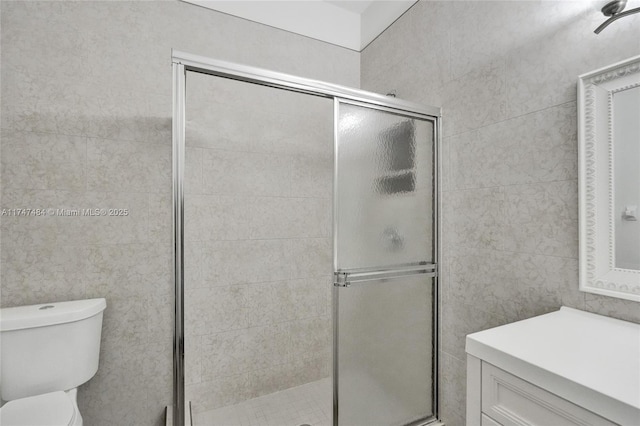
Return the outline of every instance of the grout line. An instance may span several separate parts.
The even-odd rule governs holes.
[[[457,361],[466,365],[466,360],[462,360],[457,357],[454,355],[441,349],[440,348],[440,352],[452,358]],[[465,373],[466,375],[466,371],[465,369]]]
[[[297,195],[285,196],[287,195],[270,195],[240,194],[240,195],[228,193],[191,193],[189,192],[185,194],[185,201],[187,197],[188,198],[193,197],[223,198],[246,199],[254,201],[257,199],[262,199],[266,198],[271,199],[297,199],[306,200],[310,199],[315,200],[324,200],[328,201],[331,200],[331,197],[318,197],[310,196],[306,197]]]
[[[530,115],[536,114],[550,109],[570,104],[577,104],[577,98],[572,100],[566,101],[539,109],[518,115],[516,115],[497,121],[486,124],[479,127],[450,135],[443,136],[443,139],[446,139],[478,131],[482,129],[515,119],[524,117]]]
[[[484,251],[490,251],[502,253],[519,254],[533,255],[535,256],[548,257],[561,259],[576,260],[577,262],[578,258],[576,257],[562,256],[545,254],[523,251],[512,250],[492,248],[486,247],[475,247],[471,246],[459,245],[452,246],[450,245],[447,249],[451,250],[456,247],[469,250]]]
[[[231,242],[242,242],[265,241],[295,241],[318,240],[318,241],[325,240],[329,240],[332,238],[329,236],[311,236],[307,237],[293,237],[271,238],[255,238],[233,239],[204,240],[185,240],[185,245],[191,243],[208,243]]]
[[[504,184],[500,185],[484,186],[465,188],[451,188],[448,190],[442,192],[453,193],[451,192],[474,191],[480,189],[493,189],[506,188],[520,186],[529,186],[547,184],[551,183],[574,182],[578,182],[578,177],[571,179],[562,179],[546,181],[538,181],[527,183]]]

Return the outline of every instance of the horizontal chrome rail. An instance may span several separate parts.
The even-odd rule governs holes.
[[[339,287],[348,287],[355,283],[397,278],[406,276],[419,275],[424,274],[430,277],[436,277],[436,264],[424,264],[395,269],[390,269],[371,271],[356,271],[342,270],[334,273],[334,286]]]
[[[371,105],[385,106],[397,110],[417,114],[426,118],[441,117],[441,108],[423,105],[379,94],[330,83],[320,81],[238,64],[220,60],[216,60],[175,50],[172,50],[172,57],[173,63],[184,65],[188,71],[194,71],[249,82],[261,84],[316,95],[362,102]]]

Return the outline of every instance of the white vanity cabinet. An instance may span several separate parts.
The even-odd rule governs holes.
[[[467,360],[467,426],[521,426],[528,425],[551,426],[580,425],[607,426],[611,425],[640,426],[640,325],[563,307],[559,311],[469,335],[466,342]]]

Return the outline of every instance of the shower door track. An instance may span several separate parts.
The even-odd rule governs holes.
[[[173,365],[173,426],[185,426],[185,416],[186,412],[184,386],[184,184],[186,76],[187,71],[196,72],[235,80],[358,104],[371,108],[400,113],[429,120],[434,122],[435,141],[434,148],[435,152],[434,175],[435,246],[437,255],[437,265],[441,260],[441,210],[439,204],[439,195],[441,191],[441,184],[438,174],[440,159],[441,111],[440,107],[426,106],[396,98],[320,81],[205,57],[175,50],[172,50],[173,96],[172,142],[173,164],[173,230],[175,291]],[[433,265],[423,265],[413,272],[433,274],[436,283],[434,289],[433,346],[433,418],[412,424],[417,426],[437,421],[438,410],[438,367],[439,329],[438,324],[439,290],[437,267]],[[335,380],[337,376],[335,369],[335,357],[336,349],[334,344],[334,422],[336,421],[337,393],[335,389]],[[334,132],[337,132],[336,122],[334,118]],[[352,280],[357,274],[352,270]],[[334,317],[334,339],[336,329]]]

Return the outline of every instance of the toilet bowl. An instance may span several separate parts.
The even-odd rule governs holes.
[[[83,420],[77,405],[77,388],[66,392],[62,391],[58,391],[20,399],[14,400],[7,403],[0,409],[0,417],[2,426],[83,426]]]

